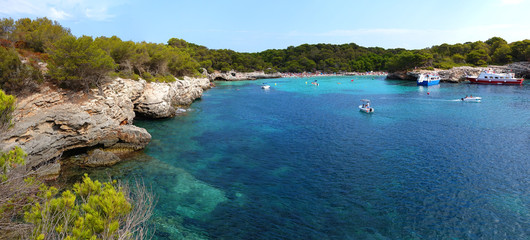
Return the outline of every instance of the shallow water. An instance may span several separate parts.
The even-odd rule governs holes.
[[[528,84],[521,86],[488,86],[465,84],[443,84],[432,87],[417,87],[414,82],[387,81],[380,77],[322,77],[230,82],[218,82],[216,88],[209,90],[184,113],[176,118],[156,121],[135,121],[137,125],[147,129],[153,138],[144,154],[112,168],[94,171],[93,176],[111,174],[117,178],[128,179],[141,178],[152,187],[159,200],[152,222],[157,227],[155,239],[469,239],[530,239],[530,88]],[[375,110],[373,114],[360,113],[357,107],[364,98],[370,99]],[[469,103],[456,100],[470,94],[484,98],[481,103]],[[269,91],[259,88],[263,82],[272,86]],[[319,87],[309,83],[315,80],[319,81]]]

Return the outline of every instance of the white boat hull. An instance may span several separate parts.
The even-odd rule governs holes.
[[[374,108],[370,108],[372,107],[368,108],[364,107],[361,105],[359,105],[360,112],[361,111],[367,113],[372,113],[374,112]]]
[[[481,97],[468,97],[460,99],[465,102],[479,102],[481,101]]]

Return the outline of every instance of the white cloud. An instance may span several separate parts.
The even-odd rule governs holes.
[[[120,1],[89,0],[0,0],[0,14],[15,18],[20,17],[47,17],[56,20],[79,20],[86,19],[98,21],[106,21],[114,17],[110,12],[111,8],[124,4]]]
[[[85,16],[90,19],[92,19],[98,21],[104,21],[114,17],[113,15],[109,14],[107,8],[103,7],[99,7],[101,8],[87,8],[85,11]]]
[[[55,10],[57,9],[53,8],[54,7],[50,8],[51,13],[50,18],[58,20],[62,20],[71,17],[71,15],[61,10]]]

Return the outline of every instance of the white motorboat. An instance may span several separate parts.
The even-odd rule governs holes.
[[[263,89],[267,89],[265,90],[270,89],[270,85],[265,84],[260,87]]]
[[[467,102],[481,102],[481,99],[483,98],[479,97],[475,97],[469,96],[471,97],[465,96],[467,97],[461,98],[462,101]]]
[[[359,106],[360,111],[367,113],[372,113],[374,112],[374,108],[370,106],[370,100],[366,99],[362,99],[361,102],[363,102],[363,104]]]
[[[524,78],[516,78],[514,73],[498,73],[491,69],[489,69],[481,72],[479,76],[468,76],[465,78],[471,82],[469,83],[485,84],[508,85],[522,85]]]

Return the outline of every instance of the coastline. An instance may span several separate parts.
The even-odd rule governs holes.
[[[267,78],[295,78],[337,76],[387,76],[387,79],[395,79],[395,73],[377,72],[317,73],[280,73],[266,74],[262,72],[242,73],[232,72],[208,74],[206,78],[186,78],[169,83],[147,82],[143,80],[136,81],[118,78],[104,86],[104,96],[99,95],[98,90],[82,93],[61,89],[49,84],[41,86],[40,92],[18,99],[18,106],[14,114],[15,126],[7,132],[0,134],[0,150],[5,151],[17,145],[29,154],[26,169],[35,171],[46,180],[52,180],[58,177],[64,164],[74,164],[87,167],[109,166],[121,161],[121,156],[145,148],[151,139],[151,135],[144,129],[133,125],[135,118],[153,119],[168,118],[176,116],[180,108],[188,106],[201,97],[204,91],[214,86],[213,80],[230,81],[253,80]],[[450,82],[462,82],[466,75],[478,74],[482,68],[460,67],[441,71],[442,80]],[[414,79],[421,71],[402,72],[398,79]],[[499,66],[505,69],[511,66]]]
[[[492,69],[499,72],[514,72],[517,77],[530,78],[530,62],[517,62],[502,66],[491,65],[484,67],[472,67],[468,66],[456,67],[446,70],[440,69],[426,70],[418,69],[412,70],[391,72],[387,75],[387,79],[392,80],[405,80],[416,81],[417,77],[422,73],[436,72],[440,75],[441,81],[446,82],[457,83],[466,81],[466,76],[477,76],[485,69]]]
[[[58,177],[63,167],[69,164],[73,164],[88,167],[109,166],[121,161],[120,157],[128,153],[143,149],[151,141],[151,136],[145,129],[132,125],[136,116],[153,119],[172,117],[176,115],[179,106],[188,106],[196,99],[202,96],[203,91],[211,87],[209,79],[203,78],[186,78],[169,83],[148,83],[142,80],[138,81],[118,78],[103,87],[103,97],[94,89],[87,93],[64,90],[52,85],[43,85],[38,93],[18,99],[18,105],[14,113],[15,126],[0,135],[0,150],[5,151],[16,146],[21,147],[28,155],[26,165],[26,170],[32,170],[45,180],[53,180]]]

